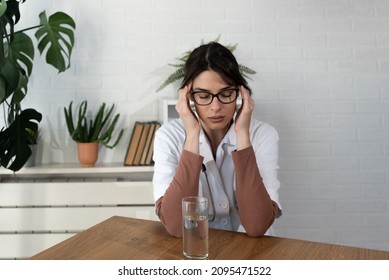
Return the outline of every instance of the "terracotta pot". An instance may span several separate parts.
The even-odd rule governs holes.
[[[98,153],[99,143],[77,143],[77,147],[78,159],[82,167],[93,167],[97,161],[98,157]]]

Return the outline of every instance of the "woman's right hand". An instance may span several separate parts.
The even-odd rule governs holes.
[[[177,103],[175,107],[183,123],[186,133],[185,149],[198,154],[199,152],[199,135],[201,130],[201,126],[195,114],[192,110],[190,106],[190,92],[191,84],[190,84],[179,90],[178,95],[178,99]]]

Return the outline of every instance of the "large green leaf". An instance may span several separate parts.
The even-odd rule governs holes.
[[[9,59],[18,70],[18,75],[16,76],[18,79],[18,84],[13,93],[12,100],[12,104],[19,104],[24,98],[27,93],[27,87],[30,74],[31,75],[33,67],[34,51],[34,46],[32,41],[29,36],[22,32],[19,32],[14,35],[13,39],[10,43],[9,48]]]
[[[31,142],[29,131],[36,133],[38,132],[38,122],[40,122],[42,118],[42,114],[33,109],[25,109],[18,115],[9,127],[0,132],[0,162],[2,166],[13,171],[18,171],[27,161],[31,154],[31,150],[29,146]]]
[[[25,72],[24,74],[30,76],[32,71],[33,66],[34,52],[34,44],[29,36],[22,32],[17,32],[19,33],[15,33],[14,37],[10,44],[9,49],[10,53],[10,57],[13,61],[18,67],[22,73]]]
[[[46,62],[56,68],[60,73],[70,67],[70,58],[74,43],[74,32],[76,25],[72,18],[63,12],[58,12],[54,14],[47,19],[45,11],[44,11],[39,15],[41,27],[38,29],[35,35],[38,40],[38,48],[41,54],[47,49],[46,58]]]

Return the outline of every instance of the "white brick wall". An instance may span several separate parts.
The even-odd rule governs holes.
[[[77,23],[77,42],[70,71],[60,75],[37,59],[27,103],[43,112],[41,149],[43,162],[76,162],[75,147],[64,128],[63,109],[71,100],[80,101],[87,98],[94,107],[104,101],[117,104],[126,133],[119,147],[114,150],[102,149],[99,161],[123,161],[133,123],[137,120],[151,120],[159,118],[159,99],[175,97],[173,85],[157,95],[154,91],[173,69],[166,65],[183,52],[197,45],[202,39],[209,41],[221,34],[221,43],[239,43],[235,53],[239,61],[257,70],[255,80],[251,82],[257,106],[255,116],[274,125],[280,133],[280,177],[282,181],[281,198],[285,214],[276,223],[276,232],[281,236],[389,250],[389,2],[385,0],[260,0],[231,1],[181,0],[85,0],[81,1],[41,0],[22,3],[22,21],[35,24],[39,12],[45,8],[48,12],[62,9],[74,16]]]

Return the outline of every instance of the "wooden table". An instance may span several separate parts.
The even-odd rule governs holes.
[[[140,260],[155,259],[163,259],[167,260],[178,259],[183,259],[182,252],[182,239],[175,238],[168,235],[162,224],[159,222],[114,216],[32,257],[32,259],[58,259],[65,260],[72,259],[81,260],[90,259],[94,260],[103,259],[121,260],[126,259]],[[346,259],[350,260],[359,259],[389,259],[389,252],[314,242],[276,237],[265,236],[257,238],[250,238],[245,233],[241,233],[210,229],[209,234],[209,259],[255,259],[278,260],[304,260]]]

